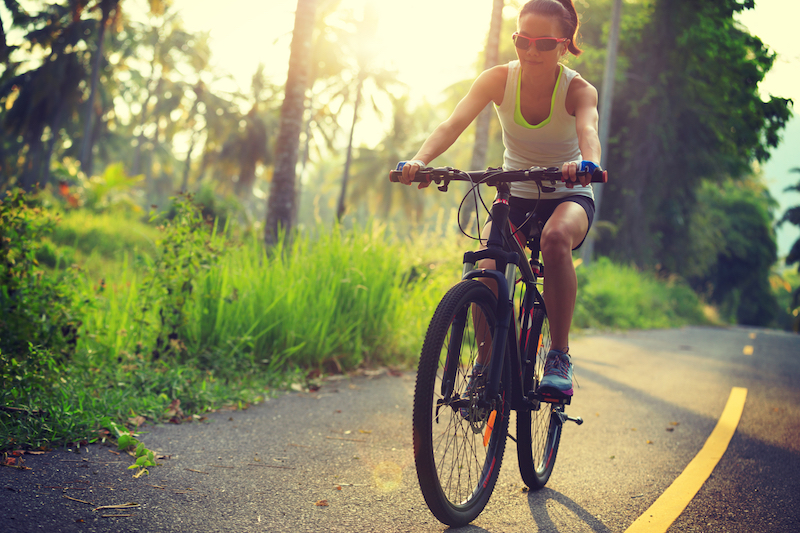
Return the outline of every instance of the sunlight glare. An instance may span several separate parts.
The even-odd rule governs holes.
[[[389,2],[373,0],[342,0],[340,10],[352,10],[357,19],[363,18],[365,5],[370,2],[378,17],[374,46],[375,60],[383,68],[396,70],[400,81],[406,84],[413,100],[424,98],[432,102],[440,101],[443,89],[459,81],[475,77],[477,60],[484,47],[489,26],[492,4],[489,0],[409,0],[402,2]],[[213,62],[219,70],[230,73],[241,90],[247,91],[259,62],[264,63],[266,76],[275,84],[283,84],[286,76],[296,0],[230,0],[222,10],[216,0],[175,0],[174,5],[180,12],[187,29],[195,31],[210,31]]]

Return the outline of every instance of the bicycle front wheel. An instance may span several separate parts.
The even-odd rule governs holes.
[[[557,412],[563,411],[563,405],[541,402],[536,408],[528,410],[518,410],[517,415],[517,450],[520,473],[523,480],[530,489],[535,490],[543,488],[549,479],[554,466],[560,441],[562,425]],[[544,363],[551,346],[549,322],[544,309],[534,309],[531,333],[529,342],[537,343],[535,349],[532,344],[528,351],[533,361],[526,371],[525,384],[533,382],[535,390],[544,373]]]
[[[465,525],[478,516],[488,501],[497,479],[505,448],[510,406],[507,391],[510,381],[506,364],[503,373],[499,399],[486,398],[483,376],[472,376],[473,368],[479,357],[485,363],[497,325],[495,296],[483,283],[468,279],[453,287],[445,296],[435,312],[426,335],[418,368],[413,411],[413,432],[415,459],[421,491],[430,510],[443,523],[453,526]]]

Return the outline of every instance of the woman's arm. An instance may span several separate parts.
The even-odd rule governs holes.
[[[459,102],[450,117],[439,125],[426,140],[413,158],[427,165],[433,160],[447,150],[486,106],[492,101],[499,105],[502,101],[507,75],[507,65],[500,65],[487,70],[480,74],[473,84],[466,96]],[[400,181],[405,184],[411,184],[417,171],[418,165],[405,165]],[[427,186],[424,182],[419,188]]]
[[[598,134],[598,128],[599,116],[597,108],[598,101],[597,90],[590,84],[581,78],[575,78],[571,84],[567,99],[567,111],[573,110],[572,114],[576,117],[576,130],[579,146],[583,160],[593,162],[599,166],[601,159],[601,147]],[[577,166],[575,162],[565,164],[562,171],[569,188],[573,186],[574,182],[579,181],[584,187],[591,182],[591,176],[586,176],[579,179],[576,176]]]

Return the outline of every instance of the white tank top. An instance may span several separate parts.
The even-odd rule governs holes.
[[[567,113],[565,104],[569,85],[579,73],[562,65],[552,98],[550,115],[538,125],[529,125],[522,116],[519,103],[520,71],[520,62],[516,60],[508,63],[508,73],[503,100],[500,106],[495,106],[503,131],[503,141],[505,147],[503,169],[508,170],[526,169],[533,166],[561,168],[562,164],[569,161],[582,160],[576,129],[576,118]],[[572,195],[583,195],[593,198],[593,191],[591,185],[585,187],[578,185],[569,190],[563,182],[559,181],[554,184],[546,183],[548,187],[556,188],[554,192],[539,192],[537,185],[533,183],[510,183],[510,189],[513,196],[529,198],[555,199]]]

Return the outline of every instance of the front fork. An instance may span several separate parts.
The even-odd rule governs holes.
[[[462,279],[489,278],[495,281],[497,288],[496,331],[493,333],[489,375],[491,379],[487,384],[487,399],[498,399],[509,328],[513,320],[513,300],[518,264],[521,257],[515,252],[508,252],[503,249],[503,231],[508,222],[510,192],[507,184],[498,184],[498,193],[493,204],[491,212],[492,225],[486,249],[475,252],[465,252],[464,257],[464,267]],[[495,263],[495,270],[475,269],[475,265],[482,259],[493,259]]]

